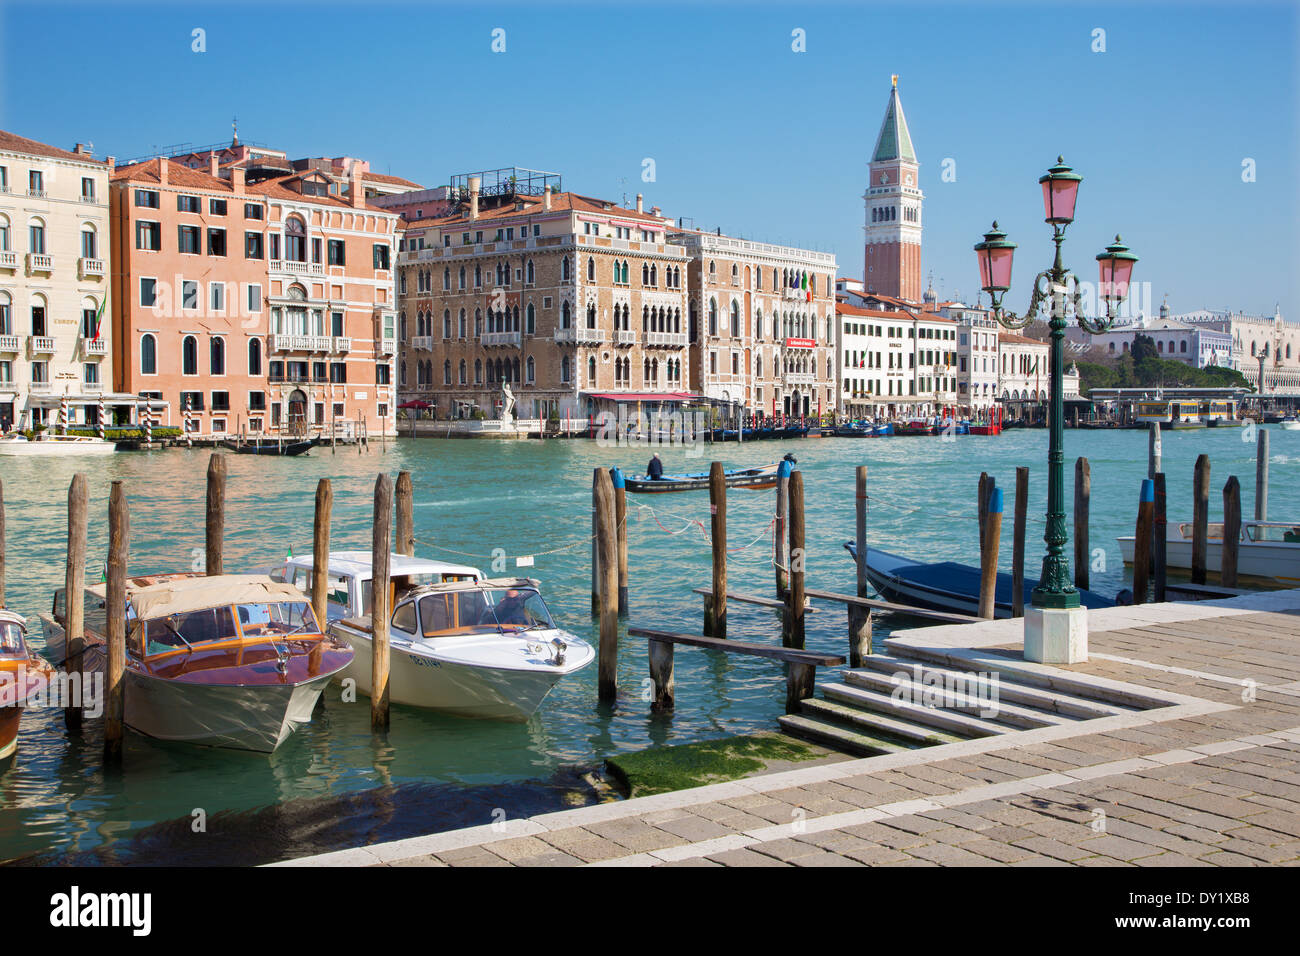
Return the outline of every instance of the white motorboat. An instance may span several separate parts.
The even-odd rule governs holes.
[[[1293,417],[1288,417],[1279,422],[1279,427],[1284,430],[1300,430],[1300,419]]]
[[[371,551],[331,551],[328,560],[326,623],[346,617],[360,617],[371,613],[372,555]],[[427,584],[466,580],[479,581],[484,576],[473,567],[391,553],[389,557],[390,587],[390,607],[395,607],[398,599],[412,588]],[[287,557],[284,564],[268,572],[273,579],[290,583],[310,597],[314,559],[309,555]]]
[[[353,661],[349,645],[321,633],[306,597],[294,587],[262,575],[220,575],[208,577],[189,573],[137,577],[128,580],[124,719],[127,727],[157,739],[264,752],[274,751],[299,725],[309,722],[319,697],[331,679]],[[93,672],[106,668],[105,584],[86,588],[83,669]],[[48,654],[60,663],[67,657],[63,592],[58,590],[50,614],[41,614]]]
[[[116,443],[92,436],[66,435],[55,435],[45,434],[35,440],[29,440],[23,435],[16,433],[0,437],[0,455],[36,456],[104,455],[114,453],[117,449]]]
[[[1241,576],[1273,581],[1293,587],[1300,584],[1300,522],[1243,522],[1238,551],[1238,572]],[[1193,522],[1170,522],[1166,529],[1166,565],[1171,568],[1190,569],[1192,565]],[[1223,523],[1207,523],[1207,571],[1217,574],[1222,562]],[[1130,535],[1117,538],[1125,565],[1133,562],[1134,537]]]
[[[519,720],[530,718],[559,679],[586,667],[596,656],[591,645],[556,626],[534,580],[523,578],[442,582],[420,586],[397,600],[389,628],[390,661],[389,692],[391,702],[472,717]],[[342,677],[354,679],[361,693],[371,693],[372,622],[370,616],[338,620],[330,624],[329,633],[350,643],[357,656]]]

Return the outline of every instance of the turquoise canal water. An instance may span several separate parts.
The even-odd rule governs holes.
[[[389,735],[371,735],[367,699],[345,705],[334,687],[313,723],[270,756],[162,744],[129,733],[121,774],[104,774],[97,720],[71,741],[58,711],[30,711],[24,715],[17,759],[0,774],[0,860],[103,862],[255,862],[523,815],[596,799],[576,768],[596,768],[609,753],[774,729],[783,705],[784,674],[770,661],[684,650],[677,657],[677,708],[672,717],[652,717],[642,693],[646,672],[645,642],[623,638],[616,707],[597,706],[595,665],[561,684],[527,725],[465,720],[395,707]],[[405,439],[288,459],[229,455],[226,568],[244,570],[310,551],[314,490],[321,476],[334,480],[333,548],[369,548],[374,475],[412,471],[418,553],[490,568],[495,548],[511,558],[529,554],[556,618],[582,638],[597,639],[590,615],[590,486],[594,466],[644,470],[645,448],[606,448],[589,441],[513,442]],[[853,586],[852,566],[841,544],[852,535],[854,465],[869,464],[870,543],[925,559],[976,561],[975,505],[979,472],[986,469],[1006,491],[1009,514],[1016,465],[1031,467],[1028,563],[1033,574],[1040,560],[1047,432],[1019,429],[997,437],[820,439],[713,446],[694,459],[681,448],[661,450],[666,471],[699,471],[714,455],[730,466],[766,463],[792,451],[806,477],[809,586],[846,591]],[[203,547],[205,450],[120,453],[106,460],[0,461],[7,516],[8,603],[33,624],[63,579],[67,486],[78,467],[88,472],[92,505],[89,580],[97,580],[106,544],[109,482],[123,479],[131,502],[131,572],[188,569]],[[631,621],[699,631],[702,601],[690,590],[709,582],[708,495],[630,496]],[[1071,431],[1066,434],[1067,484],[1075,456],[1087,455],[1092,467],[1092,546],[1105,548],[1105,570],[1092,576],[1093,589],[1110,595],[1127,584],[1115,537],[1132,531],[1147,448],[1146,433]],[[1255,447],[1237,429],[1164,433],[1163,448],[1171,518],[1190,516],[1194,459],[1202,451],[1213,458],[1211,514],[1221,511],[1221,487],[1231,473],[1241,479],[1244,514],[1253,515]],[[729,583],[738,590],[772,594],[771,537],[774,492],[732,491],[729,502]],[[1300,433],[1272,429],[1270,512],[1275,517],[1300,518]],[[808,618],[808,647],[845,653],[844,610],[824,604]],[[731,605],[730,635],[779,640],[779,622],[769,610]],[[877,636],[917,622],[885,618],[877,623]],[[1010,569],[1010,519],[1004,527],[1002,561]]]

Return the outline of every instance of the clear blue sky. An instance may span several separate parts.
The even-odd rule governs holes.
[[[1096,254],[1118,230],[1141,258],[1135,278],[1151,282],[1156,304],[1166,292],[1175,311],[1204,307],[1270,311],[1277,300],[1288,318],[1300,318],[1297,128],[1297,8],[1295,3],[1149,4],[724,4],[650,3],[477,7],[443,4],[250,4],[4,3],[0,8],[0,127],[59,146],[91,140],[98,154],[130,158],[173,143],[225,140],[237,114],[241,137],[301,154],[369,157],[375,169],[438,186],[454,173],[515,164],[560,172],[568,189],[614,199],[644,191],[649,204],[732,234],[835,251],[842,275],[860,277],[865,165],[877,134],[893,72],[897,74],[926,192],[923,267],[944,295],[972,299],[978,279],[971,247],[995,216],[1020,245],[1012,308],[1022,308],[1033,272],[1051,263],[1036,179],[1060,152],[1085,176],[1066,263],[1091,279]],[[205,29],[207,53],[191,52],[194,27]],[[492,29],[506,30],[506,53],[492,53]],[[806,30],[806,53],[793,53],[791,31]],[[640,181],[645,157],[656,162],[656,182]],[[1255,160],[1256,182],[1242,182],[1242,161]],[[1095,28],[1105,29],[1106,52],[1091,51]],[[956,182],[940,181],[947,158],[955,162]]]

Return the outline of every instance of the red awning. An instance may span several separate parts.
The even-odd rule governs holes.
[[[617,402],[681,402],[698,400],[700,396],[687,393],[588,393],[587,398],[602,399]]]
[[[433,407],[429,402],[421,400],[412,400],[403,403],[396,407],[400,409],[408,409],[412,408],[419,409],[427,409]]]

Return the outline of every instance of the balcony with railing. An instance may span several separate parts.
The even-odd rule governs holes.
[[[48,381],[31,381],[28,386],[29,392],[33,394],[50,394],[53,390],[52,383]]]
[[[341,354],[350,352],[352,348],[352,341],[351,337],[335,336],[332,339],[332,347],[331,351],[336,354]]]
[[[81,257],[79,260],[79,270],[82,278],[101,277],[105,276],[105,266],[102,259]]]
[[[107,341],[101,338],[97,340],[92,338],[83,336],[80,341],[82,353],[85,357],[104,356],[107,352]]]
[[[554,339],[558,344],[599,344],[606,341],[606,336],[603,330],[589,328],[585,327],[573,327],[556,329]]]
[[[4,334],[0,336],[0,353],[17,353],[21,351],[20,340],[20,336],[14,335]]]
[[[411,349],[418,351],[432,351],[433,345],[433,336],[416,336],[411,339]]]
[[[27,267],[29,273],[35,273],[40,272],[49,273],[53,271],[53,263],[52,256],[44,254],[27,253]]]
[[[81,387],[83,392],[88,393],[100,393],[104,391],[104,386],[102,382],[83,382]]]
[[[320,263],[312,263],[280,259],[269,261],[270,271],[300,275],[325,276],[325,266]]]
[[[651,347],[668,347],[672,348],[685,347],[687,343],[687,333],[652,331],[647,331],[645,335],[645,345]]]
[[[521,342],[521,333],[517,331],[506,331],[485,333],[481,337],[482,345],[486,347],[504,346],[509,347],[518,347]]]
[[[783,375],[783,383],[787,385],[812,385],[816,384],[816,377],[814,373],[808,372],[788,372]]]
[[[628,346],[635,345],[636,341],[636,331],[628,329],[616,329],[614,332],[614,344],[617,346]]]
[[[13,269],[17,269],[17,253],[5,250],[0,252],[0,268]]]
[[[33,335],[28,338],[30,352],[34,355],[39,354],[52,354],[56,351],[55,338],[47,336],[37,336]]]
[[[273,334],[270,338],[270,348],[272,352],[329,352],[331,347],[331,341],[330,337],[320,336]]]
[[[395,337],[385,337],[376,340],[376,351],[378,355],[389,356],[396,354],[396,341]]]

